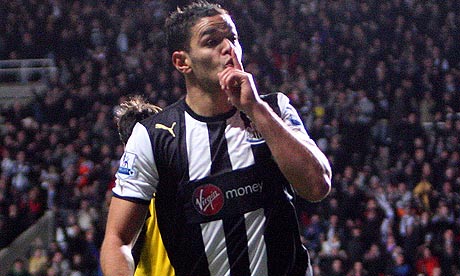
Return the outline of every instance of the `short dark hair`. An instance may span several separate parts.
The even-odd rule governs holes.
[[[129,138],[136,123],[148,117],[161,111],[161,108],[155,105],[148,103],[142,96],[138,95],[134,95],[127,100],[121,103],[115,113],[115,117],[117,124],[117,126],[121,141],[126,144]]]
[[[174,51],[183,50],[189,50],[189,45],[191,37],[191,29],[196,23],[200,19],[204,17],[208,17],[220,14],[227,14],[229,13],[218,4],[210,3],[202,0],[200,1],[194,2],[182,8],[177,7],[177,10],[170,14],[165,23],[165,31],[168,50],[171,56]]]

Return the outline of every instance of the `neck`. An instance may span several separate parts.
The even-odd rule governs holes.
[[[187,94],[185,100],[188,106],[197,114],[201,116],[207,117],[211,117],[226,113],[226,112],[230,111],[233,107],[228,101],[225,93],[219,89],[212,91],[206,91],[196,86],[187,86]]]

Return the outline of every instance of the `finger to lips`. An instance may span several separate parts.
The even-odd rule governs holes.
[[[238,88],[241,86],[240,79],[242,76],[242,72],[240,63],[239,63],[237,58],[233,49],[232,50],[231,55],[232,57],[234,66],[232,67],[228,67],[224,68],[224,70],[218,73],[219,80],[221,87],[221,89],[226,90]]]
[[[237,56],[234,48],[232,48],[231,51],[231,55],[233,63],[233,65],[236,69],[241,70],[243,70],[242,64],[241,63]]]

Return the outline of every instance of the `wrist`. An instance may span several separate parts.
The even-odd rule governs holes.
[[[269,105],[265,102],[261,100],[259,100],[250,105],[250,107],[243,111],[249,118],[250,120],[254,122],[256,120],[257,120],[258,115],[260,115],[264,116],[270,109]]]

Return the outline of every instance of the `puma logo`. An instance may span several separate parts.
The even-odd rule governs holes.
[[[159,123],[155,124],[155,128],[157,129],[161,129],[166,130],[174,137],[176,137],[174,132],[174,128],[176,124],[176,122],[173,122],[171,126],[172,127],[165,126],[167,125],[161,124]]]

